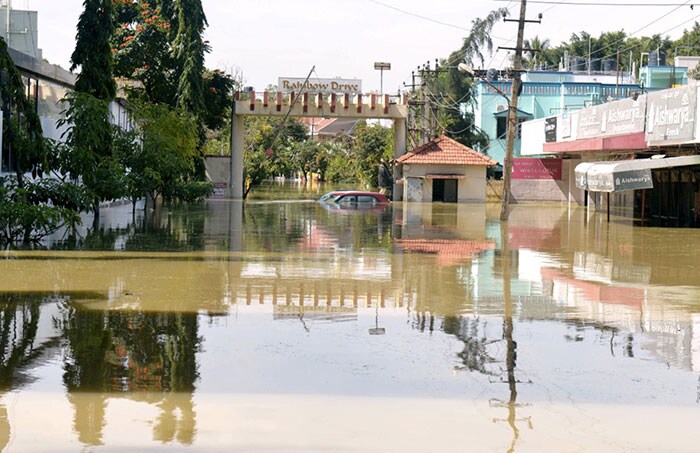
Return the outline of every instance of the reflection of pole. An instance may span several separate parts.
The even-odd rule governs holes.
[[[504,307],[504,320],[503,331],[506,343],[506,361],[507,375],[510,394],[508,405],[509,413],[508,422],[513,432],[513,440],[509,451],[514,451],[515,444],[519,437],[519,431],[516,425],[516,408],[517,392],[515,374],[516,361],[517,357],[516,350],[516,344],[513,338],[513,310],[511,296],[511,281],[509,239],[507,229],[507,224],[501,223],[501,253],[503,281]]]

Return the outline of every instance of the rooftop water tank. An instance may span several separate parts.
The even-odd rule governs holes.
[[[571,71],[576,72],[582,72],[586,70],[586,59],[583,57],[572,57],[571,60],[570,65]]]
[[[648,66],[666,66],[666,55],[665,51],[659,49],[649,52],[649,57]]]
[[[615,58],[606,58],[602,60],[603,71],[606,72],[615,72],[617,69],[617,63]]]

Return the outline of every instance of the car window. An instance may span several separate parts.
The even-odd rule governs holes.
[[[367,195],[362,195],[364,196],[359,196],[357,197],[357,201],[358,203],[371,204],[378,202],[377,201],[375,197]]]
[[[356,203],[357,201],[357,196],[351,195],[353,196],[348,195],[350,196],[342,196],[337,199],[336,202],[343,204]]]

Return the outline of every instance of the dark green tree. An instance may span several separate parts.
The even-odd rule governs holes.
[[[364,122],[359,122],[355,129],[353,137],[356,167],[356,176],[365,185],[373,188],[378,186],[378,174],[377,169],[382,160],[386,162],[390,160],[393,156],[393,130],[384,127],[380,125],[368,125]]]
[[[80,179],[94,194],[93,204],[94,224],[97,225],[99,218],[99,202],[122,196],[123,185],[113,180],[123,172],[112,155],[109,104],[115,97],[116,89],[112,68],[112,54],[110,40],[114,32],[112,0],[84,0],[84,8],[78,23],[75,49],[71,57],[71,71],[80,66],[80,71],[76,79],[76,92],[67,98],[69,106],[66,112],[66,120],[69,127],[67,142],[70,146],[69,153],[63,160],[66,169],[75,180]]]
[[[175,4],[178,15],[178,30],[173,43],[173,55],[177,61],[180,70],[177,88],[177,105],[184,109],[198,116],[202,114],[204,107],[204,92],[203,88],[204,60],[205,55],[210,49],[208,42],[203,39],[204,30],[208,24],[202,7],[201,0],[176,0]]]
[[[76,79],[75,89],[79,92],[87,93],[99,99],[111,101],[116,93],[116,85],[113,78],[111,48],[110,40],[114,32],[114,26],[112,12],[112,0],[86,0],[83,2],[84,8],[78,21],[75,49],[71,57],[71,72],[80,66],[80,71]]]

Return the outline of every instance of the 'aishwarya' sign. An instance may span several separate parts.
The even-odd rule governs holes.
[[[646,136],[649,145],[662,145],[687,142],[693,140],[695,135],[695,121],[697,97],[696,92],[695,84],[648,94],[649,100]]]
[[[278,77],[278,89],[280,92],[287,93],[293,92],[298,93],[304,92],[330,94],[357,94],[362,92],[362,81],[358,79],[329,79],[309,78],[308,80],[304,78],[300,78]]]
[[[512,179],[523,180],[562,180],[562,159],[548,158],[544,159],[538,158],[513,158],[513,169],[511,175]]]
[[[624,99],[583,109],[578,112],[578,127],[577,138],[581,139],[588,138],[594,138],[639,133],[644,131],[644,124],[647,99],[644,94],[636,99]]]

